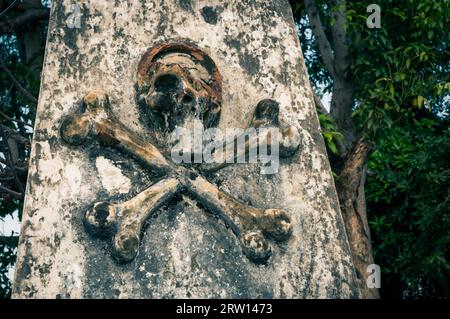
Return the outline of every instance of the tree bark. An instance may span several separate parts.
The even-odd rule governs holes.
[[[356,142],[356,137],[355,128],[353,124],[352,116],[353,94],[354,90],[353,83],[347,79],[336,77],[333,82],[333,89],[330,110],[330,115],[334,120],[337,126],[344,137],[337,146],[341,157],[345,158]]]
[[[378,288],[368,288],[366,283],[368,275],[367,270],[367,266],[374,263],[373,257],[371,251],[372,250],[369,227],[367,217],[364,186],[366,175],[366,162],[372,148],[371,144],[367,142],[364,138],[360,138],[348,155],[336,183],[337,190],[340,202],[341,211],[343,216],[349,242],[352,253],[353,262],[357,273],[360,290],[364,299],[370,299],[379,298]]]
[[[14,75],[6,66],[1,58],[0,59],[0,68],[11,80],[19,92],[26,98],[31,102],[37,104],[37,98],[32,95],[25,87],[23,87]]]

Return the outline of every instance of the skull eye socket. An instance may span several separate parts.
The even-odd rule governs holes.
[[[194,96],[190,93],[185,93],[182,98],[181,100],[181,104],[182,104],[184,108],[190,108],[191,112],[195,112],[196,110],[196,106],[195,108],[196,102],[196,100]]]
[[[180,86],[180,80],[177,76],[170,74],[163,74],[158,77],[155,81],[155,87],[156,91],[161,92],[173,92],[177,90]]]
[[[194,102],[194,98],[189,94],[185,94],[182,99],[182,103],[186,105],[189,105],[193,103]]]

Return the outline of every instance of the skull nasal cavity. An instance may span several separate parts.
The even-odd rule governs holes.
[[[194,100],[192,96],[188,94],[185,94],[183,97],[182,102],[185,104],[191,104],[193,101]]]
[[[173,92],[180,88],[180,80],[177,76],[170,74],[163,74],[158,77],[155,82],[155,87],[158,92]]]

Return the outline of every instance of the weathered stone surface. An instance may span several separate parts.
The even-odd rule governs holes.
[[[188,297],[315,298],[320,297],[339,298],[358,297],[353,267],[332,178],[295,29],[287,1],[250,0],[246,1],[144,1],[135,2],[90,0],[81,2],[81,29],[66,26],[71,1],[53,1],[44,68],[30,166],[13,297],[18,298],[180,298]],[[112,111],[127,127],[143,136],[147,135],[135,98],[138,63],[145,52],[156,44],[181,39],[188,39],[209,54],[219,69],[223,80],[223,102],[219,127],[247,127],[252,119],[254,108],[262,99],[273,99],[280,103],[280,121],[298,127],[302,144],[295,155],[282,160],[279,172],[273,175],[262,175],[258,164],[232,165],[216,173],[211,180],[223,190],[246,203],[259,208],[281,207],[289,213],[293,227],[292,237],[285,243],[271,246],[274,252],[266,265],[257,265],[244,256],[237,237],[219,219],[208,213],[193,200],[183,195],[159,210],[157,215],[147,222],[137,257],[128,264],[119,264],[111,258],[110,242],[90,236],[83,225],[84,212],[96,201],[126,201],[154,182],[146,169],[130,158],[114,149],[93,144],[86,147],[75,147],[63,142],[59,132],[64,117],[77,111],[81,100],[90,90],[99,89],[107,91],[112,102]]]

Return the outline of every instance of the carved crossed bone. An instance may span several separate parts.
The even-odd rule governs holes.
[[[207,180],[202,174],[215,171],[229,164],[210,164],[198,169],[176,165],[165,157],[159,148],[129,129],[117,119],[111,111],[109,99],[106,93],[101,91],[92,91],[84,97],[82,113],[72,114],[66,117],[61,126],[61,138],[70,145],[81,145],[97,141],[131,156],[148,168],[150,172],[161,177],[159,181],[129,200],[121,203],[103,202],[94,203],[85,215],[85,226],[91,234],[100,237],[113,237],[112,254],[120,262],[128,262],[134,259],[138,252],[143,225],[160,207],[168,203],[177,194],[184,194],[194,199],[201,204],[210,212],[218,216],[239,239],[244,253],[249,259],[258,264],[266,263],[272,253],[268,238],[278,242],[286,241],[292,233],[290,219],[283,209],[268,209],[252,207],[235,198]],[[278,123],[278,105],[270,100],[264,100],[257,105],[252,122],[253,127],[258,127]],[[288,156],[293,154],[299,146],[298,131],[291,126],[281,131],[280,142],[280,155]],[[273,137],[268,134],[264,136],[258,136],[260,142],[268,142]],[[244,150],[249,152],[249,145]]]

